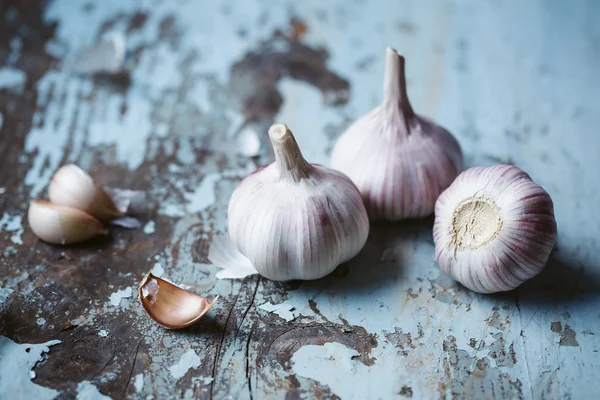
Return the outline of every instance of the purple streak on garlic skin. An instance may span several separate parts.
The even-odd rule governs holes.
[[[476,167],[463,172],[446,191],[441,194],[436,203],[433,235],[436,248],[436,257],[441,270],[470,289],[482,293],[488,293],[511,290],[539,273],[546,264],[557,237],[557,230],[551,198],[545,190],[531,180],[528,174],[516,167],[507,164],[490,167]]]
[[[429,119],[416,114],[413,110],[407,97],[404,67],[404,58],[389,47],[386,52],[386,71],[384,85],[384,100],[383,104],[355,121],[338,140],[332,152],[331,166],[349,176],[359,189],[371,219],[397,220],[425,216],[433,212],[436,199],[454,180],[462,168],[462,152],[456,139],[446,130]]]

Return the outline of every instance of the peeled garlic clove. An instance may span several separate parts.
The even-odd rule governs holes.
[[[477,167],[469,169],[462,173],[449,188],[440,195],[435,208],[435,222],[433,231],[437,260],[441,270],[473,291],[487,293],[511,290],[539,273],[546,264],[557,237],[557,230],[551,198],[543,188],[533,182],[528,174],[516,167],[508,165],[499,165],[491,167]]]
[[[31,228],[35,235],[44,241],[55,244],[71,244],[84,241],[96,236],[109,234],[105,228],[98,220],[82,211],[71,207],[55,204],[42,200],[32,200],[28,212],[28,220]]]
[[[95,217],[101,221],[106,222],[116,218],[120,217],[125,213],[118,209],[112,199],[101,187],[97,185],[89,175],[77,166],[73,164],[69,164],[62,167],[56,172],[52,178],[48,189],[49,193],[49,198],[52,203],[64,205],[79,209]]]
[[[273,280],[317,279],[330,273],[340,264],[354,257],[365,244],[369,229],[368,217],[359,193],[352,181],[342,173],[316,164],[309,164],[303,157],[292,133],[285,124],[278,123],[271,126],[268,133],[275,153],[275,162],[253,173],[244,179],[233,192],[228,209],[228,232],[234,245],[261,275]]]
[[[191,325],[204,316],[217,300],[218,296],[210,302],[206,299],[200,296],[185,290],[163,279],[156,277],[152,273],[148,273],[143,279],[139,286],[139,297],[143,307],[150,317],[158,323],[170,329],[180,329]]]
[[[384,103],[357,120],[341,135],[332,152],[331,167],[348,175],[359,189],[371,218],[376,219],[396,220],[426,216],[433,212],[435,202],[440,193],[449,186],[461,170],[462,162],[462,154],[459,144],[449,132],[425,117],[415,114],[407,97],[404,64],[404,58],[390,47],[386,51],[386,67],[384,85]]]

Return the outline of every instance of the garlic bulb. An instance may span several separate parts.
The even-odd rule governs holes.
[[[435,212],[434,237],[437,261],[442,271],[473,291],[487,293],[511,290],[540,272],[546,263],[556,241],[557,233],[552,200],[546,191],[532,181],[528,174],[516,167],[508,165],[498,165],[491,167],[474,167],[463,172],[447,190],[442,193],[436,203]]]
[[[460,172],[462,163],[462,154],[459,144],[449,132],[425,117],[415,114],[407,97],[404,64],[404,58],[391,48],[386,49],[386,67],[384,83],[384,103],[354,122],[338,140],[332,152],[331,167],[348,175],[359,189],[371,218],[393,220],[426,216],[433,212],[435,202],[440,193],[448,187]]]
[[[320,165],[309,164],[303,157],[292,133],[285,124],[278,123],[271,126],[268,133],[275,153],[275,162],[249,175],[237,187],[231,197],[228,210],[228,232],[235,247],[247,258],[260,274],[272,280],[317,279],[330,273],[340,264],[354,257],[365,244],[369,229],[368,217],[357,189],[350,179],[343,174]]]
[[[65,205],[79,209],[95,217],[101,221],[106,222],[123,216],[125,210],[118,209],[111,197],[99,186],[97,185],[89,175],[77,166],[73,164],[69,164],[62,167],[56,172],[52,178],[48,189],[49,193],[49,198],[52,203]]]
[[[71,207],[55,204],[42,200],[32,200],[28,212],[28,219],[30,227],[36,236],[47,242],[55,244],[71,244],[81,242],[89,239],[98,235],[106,235],[108,232],[105,228],[98,220],[82,211]]]

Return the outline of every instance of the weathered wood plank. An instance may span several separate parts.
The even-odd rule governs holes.
[[[35,369],[35,384],[60,390],[59,398],[74,398],[88,383],[111,398],[358,398],[590,398],[600,376],[598,296],[600,292],[598,181],[599,124],[600,6],[594,1],[434,1],[276,2],[113,1],[105,3],[31,0],[0,3],[0,278],[0,334],[22,344],[60,339]],[[546,271],[514,292],[485,296],[472,293],[441,275],[433,257],[432,218],[398,224],[376,224],[364,252],[328,277],[315,282],[274,283],[256,276],[236,281],[217,281],[205,255],[214,232],[224,232],[228,197],[241,177],[273,159],[263,134],[261,155],[251,158],[236,155],[229,135],[245,124],[262,133],[274,119],[290,124],[308,160],[326,164],[333,141],[353,119],[380,103],[384,47],[391,44],[406,55],[410,96],[416,110],[439,121],[457,135],[467,157],[467,166],[511,162],[524,169],[554,197],[559,228],[559,242]],[[141,221],[154,223],[154,229],[128,231],[114,228],[109,238],[63,249],[47,245],[34,238],[24,217],[29,198],[43,196],[52,171],[66,162],[76,162],[104,185],[146,190],[150,202],[136,211]],[[148,318],[133,296],[111,304],[110,294],[136,286],[145,271],[163,268],[167,277],[209,297],[218,293],[222,299],[202,322],[181,331],[166,331]],[[117,30],[127,34],[127,73],[114,77],[75,76],[62,69],[103,33]],[[302,315],[289,322],[256,308],[259,304],[286,300]],[[199,365],[180,361],[191,349],[200,357]]]

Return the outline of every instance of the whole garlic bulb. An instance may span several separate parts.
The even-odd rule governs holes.
[[[528,174],[516,167],[508,165],[498,165],[491,167],[476,167],[464,171],[447,190],[440,195],[435,208],[435,222],[433,232],[437,260],[441,270],[473,291],[487,293],[511,290],[539,273],[546,264],[557,237],[557,230],[551,198],[543,188],[533,182]]]
[[[357,186],[362,196],[371,219],[397,220],[429,215],[433,212],[435,202],[440,193],[448,187],[460,172],[462,165],[462,154],[459,144],[449,132],[429,119],[414,113],[407,96],[404,66],[404,58],[391,48],[386,49],[386,67],[384,83],[384,103],[354,122],[339,138],[332,152],[331,167],[348,175]]]
[[[292,133],[285,124],[275,123],[268,131],[275,155],[275,162],[251,174],[242,181],[232,194],[228,209],[228,232],[235,247],[249,260],[259,273],[269,279],[281,281],[299,279],[306,280],[317,279],[330,273],[340,264],[354,257],[365,244],[369,229],[368,217],[357,188],[348,177],[341,173],[320,165],[310,164],[303,157]]]

